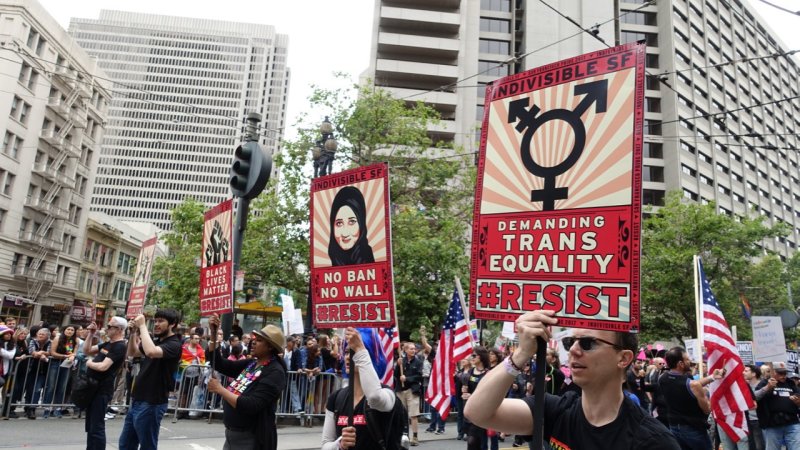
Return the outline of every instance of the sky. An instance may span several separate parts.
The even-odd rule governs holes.
[[[37,0],[66,30],[72,17],[98,19],[100,9],[108,9],[156,14],[274,25],[277,32],[289,35],[288,64],[291,70],[291,81],[287,111],[287,139],[296,136],[293,127],[299,114],[309,111],[308,100],[312,84],[330,88],[343,86],[334,76],[335,72],[347,73],[354,82],[369,65],[375,0],[263,0],[259,2],[192,0]],[[795,31],[800,25],[800,16],[781,11],[758,0],[749,0],[789,50],[800,49],[800,34]],[[800,10],[800,0],[768,0],[773,3],[795,11]],[[311,112],[311,116],[321,119],[325,112]]]

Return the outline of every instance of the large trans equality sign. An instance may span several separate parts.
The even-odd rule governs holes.
[[[476,192],[473,228],[470,308],[474,317],[512,322],[519,314],[540,309],[556,310],[560,326],[625,331],[639,331],[639,275],[645,45],[635,43],[575,57],[495,81],[487,86]]]
[[[204,213],[204,226],[201,253],[202,265],[200,269],[200,287],[199,292],[200,312],[203,317],[214,313],[222,314],[233,312],[233,268],[232,254],[233,240],[233,201],[229,199],[220,203]]]
[[[311,200],[311,292],[314,324],[317,328],[358,327],[392,327],[395,321],[395,309],[391,251],[389,176],[388,164],[376,164],[312,179]]]

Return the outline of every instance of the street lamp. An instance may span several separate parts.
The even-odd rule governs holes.
[[[320,125],[319,129],[321,136],[315,143],[311,150],[313,160],[314,172],[314,177],[329,175],[332,173],[333,163],[335,153],[338,147],[338,143],[335,139],[333,133],[333,127],[327,115],[324,120]]]

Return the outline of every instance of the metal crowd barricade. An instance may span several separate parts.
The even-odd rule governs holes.
[[[72,372],[71,368],[61,367],[61,361],[48,360],[47,361],[26,357],[25,359],[13,362],[10,376],[6,376],[6,382],[2,389],[3,404],[0,416],[6,419],[10,417],[12,413],[17,414],[16,408],[22,407],[27,415],[30,410],[34,416],[38,408],[44,408],[43,415],[59,415],[71,408],[76,408],[69,400],[70,380]]]
[[[211,370],[210,365],[188,365],[181,373],[176,386],[176,397],[174,403],[169,405],[173,413],[173,423],[183,418],[199,418],[208,413],[208,422],[211,422],[214,413],[222,414],[221,397],[217,394],[208,393],[208,381],[213,376],[218,378],[225,387],[229,384],[229,378]]]
[[[324,419],[327,400],[331,393],[342,386],[342,379],[333,373],[322,373],[312,377],[296,371],[288,371],[287,376],[287,383],[279,398],[276,410],[276,417],[296,417],[302,425],[311,427],[314,418]],[[207,414],[210,422],[213,414],[222,413],[222,398],[218,395],[208,393],[208,381],[212,375],[218,377],[225,387],[231,380],[225,376],[212,371],[209,365],[189,365],[180,375],[176,388],[176,397],[169,408],[173,413],[173,423],[182,418],[198,418]]]

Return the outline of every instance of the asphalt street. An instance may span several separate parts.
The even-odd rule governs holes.
[[[21,419],[0,420],[0,449],[58,448],[60,450],[76,450],[85,448],[84,421],[65,417],[33,420]],[[168,450],[222,450],[224,441],[222,423],[217,419],[208,424],[206,419],[173,421],[171,416],[166,416],[162,423],[159,439],[159,449]],[[312,428],[298,426],[297,421],[288,419],[279,421],[279,450],[291,450],[320,449],[322,422],[315,422]],[[416,449],[461,450],[466,449],[466,442],[455,439],[456,435],[455,424],[450,422],[444,435],[426,433],[422,431],[426,425],[421,423],[419,436],[422,442]],[[125,416],[118,416],[114,419],[106,421],[108,449],[118,449],[118,440]],[[506,440],[500,447],[511,449],[511,440]]]

